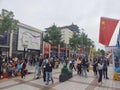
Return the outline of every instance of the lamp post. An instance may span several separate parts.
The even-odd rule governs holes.
[[[67,56],[67,43],[66,45],[66,58]]]
[[[27,57],[27,52],[26,54],[28,46],[27,44],[23,44],[24,50],[24,59],[28,58]]]
[[[58,44],[58,58],[60,58],[60,44]]]

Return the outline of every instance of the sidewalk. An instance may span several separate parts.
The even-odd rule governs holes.
[[[97,79],[98,78],[94,77],[93,72],[91,69],[89,73],[88,72],[88,77],[86,78],[82,76],[77,75],[75,71],[74,70],[73,76],[74,77],[65,82],[60,83],[59,80],[59,75],[61,70],[60,68],[58,69],[54,69],[53,72],[54,84],[52,84],[51,81],[49,85],[45,85],[45,83],[43,81],[42,76],[40,79],[34,80],[33,79],[33,74],[27,75],[25,79],[21,79],[20,77],[17,77],[9,79],[0,80],[0,90],[120,90],[120,81],[115,81],[111,78],[113,78],[113,69],[112,65],[110,65],[108,71],[109,80],[108,78],[107,80],[103,78],[103,83],[100,87],[97,83]],[[31,71],[33,71],[32,69]]]

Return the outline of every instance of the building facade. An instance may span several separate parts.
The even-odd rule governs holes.
[[[70,55],[70,47],[69,42],[70,38],[72,38],[74,31],[75,33],[79,33],[79,31],[80,31],[78,26],[73,24],[72,24],[68,26],[59,27],[59,28],[61,31],[62,37],[61,35],[62,39],[61,41],[64,41],[65,45],[66,43],[65,47],[61,47],[60,45],[60,48],[58,44],[58,46],[51,46],[50,55],[51,56],[55,56],[60,57],[58,56],[62,57],[60,56],[65,57],[69,57]],[[47,27],[45,33],[48,33],[46,32],[52,28],[50,26],[48,29]]]
[[[38,29],[22,23],[18,23],[17,28],[17,30],[15,31],[10,32],[12,33],[5,33],[4,35],[0,35],[0,54],[8,56],[12,57],[11,56],[15,57],[13,56],[19,56],[23,57],[24,56],[25,58],[25,54],[28,55],[28,54],[31,55],[40,55],[38,54],[42,53],[42,36],[43,32],[42,31]]]

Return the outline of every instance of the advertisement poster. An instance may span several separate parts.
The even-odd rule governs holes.
[[[49,43],[45,42],[43,42],[43,55],[48,55],[49,57],[51,45]]]
[[[116,71],[120,76],[120,48],[115,48],[117,49],[113,49],[113,61],[115,73]]]

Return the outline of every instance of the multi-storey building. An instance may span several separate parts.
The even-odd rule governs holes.
[[[17,30],[10,33],[7,33],[3,35],[0,35],[3,37],[0,37],[0,52],[1,52],[0,54],[10,56],[25,56],[25,53],[33,55],[35,55],[33,54],[37,55],[41,53],[42,53],[42,36],[43,32],[42,31],[38,29],[22,23],[18,23],[17,28]]]
[[[52,46],[51,49],[50,55],[61,56],[67,57],[68,56],[69,56],[70,51],[69,44],[69,40],[72,36],[74,32],[79,33],[79,27],[76,25],[72,24],[68,26],[59,27],[60,31],[61,29],[62,38],[62,42],[63,40],[66,45],[65,47],[60,47],[60,48],[59,50],[59,46]],[[48,30],[46,32],[51,29],[49,28],[51,27],[45,29]],[[60,55],[59,54],[60,51]]]
[[[74,32],[79,33],[79,27],[76,25],[72,24],[72,25],[61,27],[60,28],[62,35],[62,42],[63,40],[65,44],[69,45],[69,40],[72,36]]]

